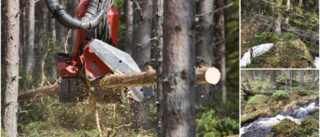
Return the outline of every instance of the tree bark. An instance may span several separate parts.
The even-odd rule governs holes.
[[[122,87],[126,87],[147,86],[151,86],[156,85],[156,72],[154,71],[148,71],[150,72],[131,73],[133,74],[116,75],[106,76],[98,81],[98,84],[96,88],[103,90]],[[220,78],[220,72],[215,68],[200,68],[196,69],[196,74],[197,84],[217,84]],[[32,98],[36,96],[45,96],[54,95],[58,94],[58,86],[59,85],[55,84],[50,86],[42,87],[36,89],[25,91],[19,94],[19,101],[26,100]],[[216,78],[214,79],[211,78]],[[91,85],[94,86],[96,85]]]
[[[47,11],[48,15],[48,26],[47,24],[48,37],[50,41],[56,41],[55,25],[55,18],[54,20],[53,16],[50,11]]]
[[[303,86],[304,84],[304,70],[300,70],[300,86]]]
[[[286,14],[285,17],[285,23],[288,24],[289,24],[289,13],[290,7],[291,3],[290,5],[290,0],[286,0],[286,3],[287,9],[285,13]]]
[[[273,70],[271,76],[271,81],[273,86],[276,87],[277,85],[276,81],[277,73],[276,75],[276,70]]]
[[[31,73],[32,75],[35,62],[34,53],[34,47],[35,25],[35,0],[30,0],[27,2],[28,6],[28,22],[27,39],[27,48],[26,69],[25,69],[30,75]]]
[[[155,102],[157,109],[158,132],[159,137],[163,134],[161,124],[161,118],[162,114],[161,107],[163,107],[162,100],[162,95],[161,93],[163,89],[162,84],[162,80],[163,64],[162,59],[163,61],[163,34],[162,36],[163,28],[163,0],[153,0],[153,14],[152,19],[153,17],[152,26],[152,37],[153,39],[152,44],[155,49],[155,57],[156,63],[155,61],[156,76],[157,74],[156,82],[157,82],[155,90]]]
[[[67,6],[67,10],[70,15],[75,18],[76,18],[76,13],[78,2],[78,0],[68,0]],[[72,30],[70,37],[68,40],[68,44],[72,46],[73,46],[74,43],[75,45],[76,34],[76,30]],[[71,47],[70,49],[72,49]]]
[[[37,12],[35,12],[35,25],[36,23],[35,31],[35,35],[34,46],[35,44],[34,51],[35,57],[39,57],[38,58],[35,58],[35,66],[41,66],[41,59],[40,57],[43,56],[41,50],[41,49],[43,45],[42,37],[44,33],[44,25],[46,22],[45,23],[44,12],[44,8],[46,8],[45,1],[41,0],[37,2],[36,1],[35,8],[36,10],[37,8]],[[39,67],[35,67],[35,71],[41,71],[41,68]]]
[[[134,26],[133,31],[133,40],[134,46],[133,57],[136,62],[142,71],[147,71],[150,64],[151,56],[151,41],[152,19],[152,1],[150,0],[135,0],[134,3],[133,11],[135,11],[133,14],[133,22]],[[147,102],[141,103],[134,103],[133,105],[134,117],[133,115],[134,122],[133,126],[135,130],[142,129],[149,129],[151,125],[149,117],[149,112],[150,108],[148,100]]]
[[[252,78],[255,83],[256,81],[256,75],[255,70],[252,70]]]
[[[125,52],[126,52],[132,56],[133,39],[133,34],[132,36],[133,32],[133,4],[132,0],[126,0],[126,31],[125,38],[126,36],[125,41]]]
[[[288,75],[290,75],[289,82],[290,86],[292,86],[292,82],[293,74],[292,70],[290,70],[290,74]]]
[[[194,67],[195,63],[195,33],[194,29],[195,25],[195,0],[164,0],[164,20],[163,31],[164,35],[163,68],[163,89],[162,93],[163,97],[163,105],[166,106],[162,108],[162,118],[163,136],[190,136],[188,137],[196,136],[195,107],[195,71]]]
[[[197,42],[199,42],[195,45],[197,46],[196,50],[197,62],[197,66],[201,66],[210,67],[213,65],[213,59],[212,61],[213,55],[213,45],[214,21],[214,1],[210,0],[200,0],[200,14],[203,16],[200,16],[199,21],[199,26],[197,31],[198,33]],[[207,102],[212,100],[213,98],[213,93],[209,93],[213,89],[212,85],[197,85],[197,96],[196,101],[197,103],[202,102]]]
[[[217,46],[219,47],[220,57],[220,70],[222,75],[220,83],[221,87],[221,99],[223,103],[225,103],[227,99],[227,95],[226,78],[226,66],[225,47],[225,16],[224,9],[223,9],[225,5],[224,0],[216,0],[215,3],[217,9],[222,9],[215,13],[215,19],[217,31],[217,38],[221,41]]]
[[[281,31],[281,19],[278,17],[275,21],[274,25],[275,23],[274,29],[274,33],[279,36],[280,36],[282,32]]]
[[[5,15],[8,24],[7,25],[7,31],[5,32],[7,44],[6,42],[7,49],[6,47],[6,53],[4,62],[5,72],[5,91],[4,95],[5,97],[4,106],[4,115],[3,119],[4,123],[4,128],[7,136],[12,137],[16,137],[17,135],[17,114],[18,106],[17,101],[18,97],[18,93],[19,67],[19,42],[20,44],[19,35],[19,22],[20,24],[19,17],[20,16],[19,9],[19,0],[8,0],[10,1],[6,1],[6,6],[7,12],[6,17]]]
[[[55,28],[57,41],[59,44],[59,46],[62,46],[65,41],[66,37],[66,28],[62,25],[59,23],[55,23]],[[59,0],[61,6],[62,5],[64,8],[65,6],[65,0]]]

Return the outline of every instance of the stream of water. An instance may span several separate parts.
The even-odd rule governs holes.
[[[301,124],[301,120],[302,118],[312,116],[313,113],[319,110],[319,100],[312,102],[295,108],[287,111],[274,117],[261,117],[250,123],[244,125],[240,130],[241,137],[264,137],[267,135],[273,135],[272,130],[271,132],[271,127],[279,123],[285,118],[287,118],[294,122],[298,124]]]

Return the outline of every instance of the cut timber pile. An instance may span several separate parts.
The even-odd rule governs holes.
[[[139,72],[121,75],[112,75],[106,76],[101,79],[98,80],[98,88],[102,89],[103,90],[112,88],[125,87],[147,86],[151,86],[156,85],[156,71],[150,71],[146,72]],[[197,84],[216,84],[219,82],[221,75],[219,71],[215,68],[208,68],[205,67],[201,68],[197,68],[196,70]],[[42,96],[57,95],[58,93],[58,85],[57,83],[55,84],[50,86],[42,87],[35,89],[25,91],[19,94],[18,99],[20,101],[31,99],[38,96]]]

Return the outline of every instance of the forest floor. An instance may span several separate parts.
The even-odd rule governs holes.
[[[241,31],[241,56],[243,57],[244,53],[248,52],[250,47],[256,46],[267,43],[273,43],[274,47],[264,54],[260,56],[254,58],[250,64],[245,67],[252,68],[316,68],[314,61],[319,54],[319,45],[315,43],[306,40],[302,40],[296,35],[292,33],[288,32],[284,32],[279,36],[278,36],[271,32],[265,32],[264,24],[263,26],[257,22],[252,24],[248,24],[249,20],[245,17],[240,21],[242,22]],[[295,20],[290,22],[294,26],[307,31],[308,28],[304,25],[299,24],[300,20]],[[259,29],[250,37],[250,29],[253,25],[257,29]],[[317,27],[310,28],[317,31]]]
[[[249,123],[254,121],[260,117],[274,117],[278,115],[293,109],[297,107],[314,101],[319,100],[319,87],[311,82],[306,82],[304,86],[299,86],[299,82],[293,79],[293,86],[291,87],[285,85],[285,78],[277,79],[277,86],[275,87],[270,83],[266,81],[258,81],[254,82],[248,79],[241,80],[243,85],[247,85],[247,80],[248,80],[252,88],[253,96],[247,96],[242,90],[241,97],[241,125],[246,125]],[[319,126],[319,110],[315,111],[312,117],[305,117],[300,121],[307,121],[316,126],[312,129],[308,126],[304,127],[301,125],[297,125],[297,128],[300,128],[306,135],[311,133],[319,136],[318,130]],[[272,126],[275,133],[287,136],[288,135],[286,131],[281,132],[276,129],[282,124],[284,125],[291,121],[282,120],[279,124]]]

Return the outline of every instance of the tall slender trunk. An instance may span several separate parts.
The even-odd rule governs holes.
[[[199,26],[197,31],[198,35],[198,43],[195,45],[197,46],[196,50],[197,62],[197,66],[202,66],[211,67],[213,64],[213,59],[212,61],[213,55],[213,46],[214,20],[214,1],[210,0],[200,0],[200,14],[203,16],[200,16],[199,21]],[[213,93],[209,92],[213,89],[213,85],[197,85],[197,95],[196,102],[207,102],[213,99]]]
[[[33,69],[35,64],[34,51],[34,47],[35,25],[35,0],[29,0],[27,1],[28,7],[28,13],[27,11],[28,17],[28,21],[27,38],[27,48],[26,69],[25,69],[28,73],[32,74],[33,73]]]
[[[163,97],[163,103],[165,107],[162,107],[162,118],[163,136],[187,136],[191,137],[196,136],[195,107],[195,72],[194,68],[195,64],[195,14],[195,0],[164,0],[164,13],[163,34],[164,38],[163,65],[163,89],[162,93]]]
[[[135,0],[134,3],[134,7],[133,11],[135,11],[134,13],[133,22],[134,26],[133,31],[134,35],[133,36],[133,47],[134,45],[133,57],[142,71],[147,71],[150,64],[151,56],[151,43],[150,38],[151,40],[152,14],[152,1],[150,0]],[[133,104],[134,112],[135,112],[133,117],[134,121],[134,127],[137,131],[138,128],[146,129],[149,129],[151,124],[150,122],[149,115],[150,106],[148,100],[147,102],[141,103],[135,103]]]
[[[290,78],[289,82],[290,86],[292,86],[292,82],[293,74],[292,70],[290,70],[290,75],[289,73],[290,77],[289,80]]]
[[[285,18],[285,23],[288,24],[289,24],[289,13],[290,7],[291,3],[290,5],[290,0],[287,0],[286,4],[287,8]]]
[[[55,43],[56,39],[55,24],[55,18],[54,20],[53,16],[50,11],[46,12],[48,13],[48,22],[47,29],[49,36],[48,34],[48,39],[49,37],[50,41],[54,41]]]
[[[67,6],[67,10],[70,15],[75,18],[76,18],[76,11],[78,3],[78,0],[68,0]],[[72,31],[68,40],[68,44],[72,46],[75,44],[76,34],[76,30],[72,30]],[[72,49],[71,47],[70,49]]]
[[[125,50],[128,54],[132,55],[133,41],[133,2],[130,0],[126,0],[126,31],[125,46]]]
[[[252,78],[255,83],[256,81],[256,75],[255,70],[252,70]]]
[[[55,26],[56,35],[57,41],[58,42],[61,47],[65,41],[66,37],[66,28],[62,25],[60,23],[56,23]],[[61,5],[64,7],[65,7],[66,3],[65,5],[65,0],[59,0]]]
[[[222,102],[225,103],[227,99],[227,95],[226,78],[226,66],[225,47],[225,14],[223,9],[215,13],[215,21],[217,26],[215,27],[217,28],[216,32],[218,40],[221,41],[217,46],[219,50],[220,56],[220,64],[221,78],[220,82],[221,88],[221,93],[222,91],[221,98]],[[224,0],[216,0],[215,3],[217,9],[224,8],[225,5]]]
[[[20,0],[20,8],[21,12],[20,17],[20,27],[19,32],[20,30],[19,34],[20,36],[20,40],[19,57],[20,57],[19,64],[19,68],[24,69],[22,68],[26,68],[25,67],[23,62],[25,62],[25,58],[23,57],[24,53],[24,48],[23,48],[25,41],[24,32],[25,34],[24,27],[25,29],[24,25],[25,27],[25,21],[24,21],[26,17],[26,4],[25,6],[26,1],[24,0]],[[3,32],[5,32],[4,30]]]
[[[303,86],[304,84],[304,70],[300,70],[300,86]]]
[[[7,45],[4,64],[5,70],[5,86],[4,97],[5,95],[4,104],[4,118],[3,116],[4,129],[7,136],[12,137],[17,137],[17,114],[18,106],[17,102],[18,98],[18,94],[19,66],[19,42],[20,44],[19,35],[19,22],[20,24],[19,17],[20,16],[19,9],[19,0],[9,0],[5,2],[7,14],[5,15],[7,22],[7,28],[5,32],[6,38],[6,47]]]
[[[39,0],[41,1],[36,2],[35,7],[37,10],[37,12],[35,14],[35,25],[36,23],[35,32],[35,39],[34,46],[35,44],[34,51],[35,57],[39,57],[38,58],[35,58],[35,66],[41,66],[41,59],[40,57],[42,57],[41,48],[43,45],[42,37],[44,33],[44,26],[45,22],[44,15],[44,8],[46,8],[46,6],[43,0]],[[35,67],[35,71],[41,71],[41,67]]]
[[[163,55],[162,57],[163,51],[163,34],[162,36],[163,28],[163,0],[153,0],[153,14],[152,19],[153,17],[152,28],[152,38],[154,38],[154,41],[153,39],[152,44],[155,49],[156,68],[157,76],[157,85],[155,91],[155,102],[157,109],[157,113],[158,127],[158,136],[160,136],[164,133],[162,133],[163,130],[161,126],[161,118],[162,114],[161,107],[163,107],[162,100],[162,95],[161,93],[163,89],[162,85],[162,81],[163,61],[162,63]]]

